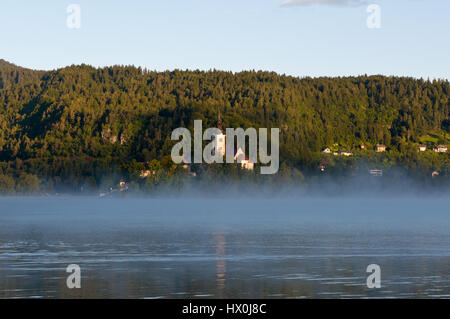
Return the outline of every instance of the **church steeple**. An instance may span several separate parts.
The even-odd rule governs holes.
[[[217,126],[217,128],[219,128],[222,132],[222,123],[220,111],[218,108]]]
[[[220,111],[218,107],[217,109],[217,127],[219,130],[219,134],[215,135],[214,140],[215,143],[214,154],[219,153],[222,157],[225,156],[226,148],[225,150],[226,142],[226,137],[223,133],[222,128],[222,121]]]

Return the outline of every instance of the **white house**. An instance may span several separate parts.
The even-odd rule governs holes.
[[[332,152],[331,149],[327,147],[328,148],[326,148],[321,152],[326,153],[331,153]]]
[[[378,152],[385,152],[386,150],[386,146],[382,144],[377,144],[375,148],[375,151]]]
[[[245,160],[241,161],[241,168],[249,170],[253,170],[254,168],[254,163],[249,161],[247,157]]]
[[[338,153],[339,155],[344,156],[351,156],[353,155],[352,152],[346,151],[344,150],[340,150]]]
[[[418,147],[418,151],[421,152],[427,151],[425,150],[427,149],[426,145],[419,145]]]
[[[249,170],[253,170],[254,168],[254,163],[249,160],[245,155],[245,154],[240,146],[235,153],[234,158],[234,160],[241,164],[241,168]]]
[[[433,150],[434,150],[434,152],[442,153],[446,153],[448,149],[446,145],[440,145],[436,146]]]

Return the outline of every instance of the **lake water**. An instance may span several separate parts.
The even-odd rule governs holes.
[[[0,198],[0,298],[267,298],[406,298],[450,298],[450,199],[421,199],[417,198],[385,199],[332,198],[324,199],[160,199],[108,199],[67,197],[63,198]],[[77,263],[81,268],[81,289],[68,289],[66,266]],[[366,284],[368,264],[378,264],[381,268],[381,288],[369,289]]]

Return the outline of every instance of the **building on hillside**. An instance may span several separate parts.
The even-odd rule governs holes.
[[[216,152],[222,156],[225,156],[226,152],[226,136],[227,135],[223,134],[222,127],[222,121],[220,115],[220,111],[218,112],[217,127],[220,131],[220,133],[214,136],[215,148],[214,146],[214,154],[216,154],[215,152]]]
[[[249,160],[245,155],[245,154],[240,146],[235,152],[234,159],[234,161],[238,161],[236,162],[241,165],[241,168],[249,170],[253,170],[254,168],[254,163]]]
[[[219,110],[217,121],[217,128],[219,129],[220,133],[214,136],[213,138],[215,142],[214,147],[214,155],[216,151],[222,156],[226,156],[226,136],[222,130],[222,121],[220,116],[220,112]],[[254,163],[248,159],[240,146],[239,148],[235,149],[234,154],[234,160],[241,165],[241,168],[249,170],[254,170]]]
[[[328,148],[326,148],[321,152],[324,153],[331,153],[332,152],[330,148],[326,147]]]
[[[123,178],[120,180],[119,187],[120,192],[127,191],[128,189],[128,182],[127,184]]]
[[[148,178],[146,177],[150,176],[151,172],[150,170],[142,170],[140,173],[140,178]]]
[[[446,145],[439,145],[437,146],[433,149],[435,153],[436,152],[441,153],[445,153],[449,150],[448,149]]]
[[[385,152],[386,150],[386,146],[382,144],[377,144],[375,147],[375,151],[378,152]]]
[[[365,149],[366,147],[366,145],[365,144],[361,144],[360,146],[361,150]]]
[[[338,150],[338,155],[343,156],[348,156],[346,157],[351,156],[354,154],[352,152],[344,150],[340,150],[339,152]]]
[[[418,147],[418,151],[421,152],[422,152],[426,151],[427,147],[426,145],[419,145]]]
[[[156,175],[156,170],[143,170],[141,171],[140,172],[140,178],[147,178],[152,175]]]
[[[250,159],[246,158],[241,162],[241,168],[248,170],[254,170],[254,163],[248,160]]]

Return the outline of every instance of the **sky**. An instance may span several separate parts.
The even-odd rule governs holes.
[[[375,74],[450,79],[450,0],[190,0],[43,0],[39,1],[19,0],[1,0],[0,5],[0,58],[24,67],[47,70],[83,63],[95,66],[116,65],[135,65],[158,71],[178,69],[217,69],[237,72],[243,70],[263,70],[297,76],[340,76]],[[80,5],[80,28],[69,28],[66,20],[74,14],[66,12],[70,4]],[[379,4],[380,20],[373,20],[374,12],[367,13],[368,4]],[[380,21],[380,28],[368,28],[367,21],[370,16],[370,21]]]

